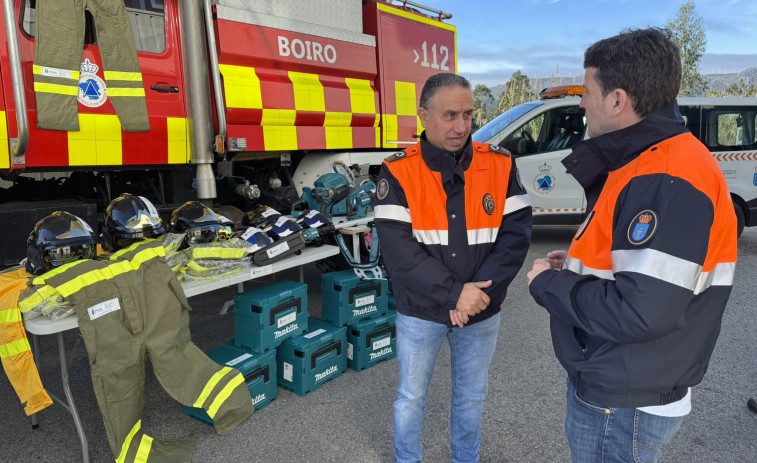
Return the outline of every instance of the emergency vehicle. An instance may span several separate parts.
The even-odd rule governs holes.
[[[566,172],[561,160],[571,153],[571,147],[586,137],[586,124],[583,109],[578,106],[584,89],[579,84],[547,88],[540,93],[540,99],[519,105],[501,114],[475,132],[473,140],[506,147],[515,155],[523,184],[527,190],[533,205],[534,223],[542,225],[579,225],[583,219],[586,203],[583,190],[575,179]],[[745,226],[757,226],[757,98],[679,98],[678,103],[687,127],[711,152],[724,174],[730,190],[738,222],[739,236]]]
[[[217,204],[234,204],[246,211],[257,202],[286,210],[320,175],[340,168],[357,181],[377,174],[381,159],[416,142],[421,127],[416,111],[423,82],[437,72],[457,72],[456,28],[445,22],[452,15],[406,0],[123,0],[135,41],[149,120],[150,131],[125,132],[110,101],[95,18],[87,11],[79,81],[78,107],[79,131],[38,129],[34,73],[36,0],[3,0],[4,16],[0,53],[0,142],[0,220],[6,220],[3,205],[24,201],[24,211],[42,211],[54,200],[73,198],[102,208],[122,191],[147,196],[162,211],[188,200],[198,199]],[[23,223],[13,223],[24,240],[40,213]],[[0,265],[8,264],[9,249],[0,250]]]

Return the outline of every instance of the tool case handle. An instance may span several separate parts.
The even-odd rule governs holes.
[[[297,298],[292,300],[284,302],[277,306],[271,309],[270,313],[270,317],[269,325],[273,325],[276,320],[276,315],[284,311],[293,307],[297,307],[297,313],[301,313],[301,298]],[[252,312],[258,313],[262,313],[262,307],[253,305],[251,308]]]
[[[392,325],[380,329],[373,332],[366,336],[366,348],[371,348],[372,340],[381,336],[387,333],[391,333],[391,338],[396,338],[396,325]]]
[[[377,297],[381,297],[381,283],[380,282],[371,284],[368,285],[360,286],[350,289],[348,294],[349,296],[349,302],[350,304],[354,303],[355,297],[358,294],[367,293],[371,291],[375,291]]]
[[[260,368],[255,371],[244,376],[245,383],[249,383],[255,380],[261,376],[263,376],[264,383],[269,381],[269,366],[265,365],[264,367]]]
[[[341,350],[342,348],[341,344],[341,340],[335,340],[329,344],[313,353],[311,360],[311,369],[315,368],[317,359],[322,356],[331,351],[335,349],[337,356],[341,354]]]

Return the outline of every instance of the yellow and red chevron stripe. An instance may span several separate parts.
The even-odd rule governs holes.
[[[29,146],[25,154],[25,167],[71,166],[111,166],[134,165],[175,164],[186,164],[190,162],[190,149],[187,119],[182,117],[150,117],[151,128],[150,132],[123,133],[118,117],[114,114],[101,114],[79,113],[80,130],[76,132],[54,131],[44,131],[36,132],[36,113],[29,112],[29,125],[32,129]],[[10,155],[8,145],[8,132],[9,124],[15,128],[15,121],[6,121],[6,112],[0,112],[0,124],[6,128],[0,136],[0,168],[10,168]]]
[[[370,80],[345,77],[325,76],[309,73],[289,71],[278,71],[226,64],[220,64],[219,68],[224,80],[224,89],[229,125],[229,138],[245,138],[247,151],[267,151],[321,149],[375,148],[380,146],[379,120],[377,93]]]
[[[757,151],[753,151],[749,152],[740,151],[738,152],[719,152],[713,153],[713,156],[716,161],[728,162],[737,161],[757,161]]]

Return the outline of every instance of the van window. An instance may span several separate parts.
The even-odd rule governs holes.
[[[163,0],[124,0],[134,37],[137,50],[142,52],[161,53],[166,49],[166,38]],[[25,33],[33,37],[35,29],[35,22],[36,0],[26,0],[22,17],[22,26]],[[89,11],[85,11],[85,19],[84,44],[98,44],[94,20]]]
[[[705,123],[703,141],[711,151],[728,151],[752,149],[757,149],[757,135],[755,131],[755,127],[757,120],[757,107],[728,107],[726,108],[708,109],[704,110],[703,119]]]

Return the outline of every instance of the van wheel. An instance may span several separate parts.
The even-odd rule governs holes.
[[[742,233],[745,226],[745,218],[743,210],[738,204],[733,202],[735,213],[737,220],[737,237],[740,237]]]

